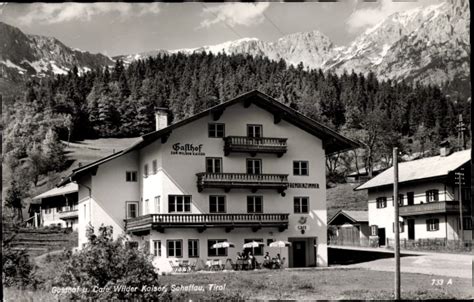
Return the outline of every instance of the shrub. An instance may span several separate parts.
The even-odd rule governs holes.
[[[88,244],[76,254],[72,254],[61,271],[54,280],[53,286],[79,288],[79,291],[65,293],[68,299],[107,300],[128,300],[132,299],[149,300],[168,300],[168,292],[146,291],[141,290],[143,286],[159,288],[158,275],[152,264],[150,256],[136,249],[126,245],[123,238],[113,241],[112,236],[112,227],[101,226],[96,236],[92,227],[87,232]]]
[[[31,278],[34,268],[33,264],[31,263],[28,255],[26,251],[22,249],[20,250],[14,250],[11,245],[14,235],[12,235],[8,238],[4,238],[2,242],[2,279],[4,287],[16,287],[25,288],[30,284]]]

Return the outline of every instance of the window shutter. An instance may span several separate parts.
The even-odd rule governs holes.
[[[430,202],[429,201],[429,191],[427,191],[425,192],[426,196],[426,203]]]

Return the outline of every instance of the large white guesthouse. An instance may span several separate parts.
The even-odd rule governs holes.
[[[88,165],[76,169],[62,184],[72,181],[79,183],[79,249],[86,241],[86,229],[89,224],[97,229],[101,224],[113,226],[114,238],[126,233],[130,241],[136,242],[158,258],[204,259],[235,259],[243,244],[253,240],[265,243],[265,248],[254,249],[258,259],[265,250],[274,255],[280,250],[266,247],[270,241],[284,240],[292,242],[292,246],[280,251],[290,267],[327,266],[327,230],[325,160],[326,155],[356,147],[357,144],[258,91],[252,91],[169,126],[166,113],[158,111],[156,115],[157,130],[142,137],[140,141],[129,148]],[[211,249],[213,243],[227,240],[235,244],[235,248]]]

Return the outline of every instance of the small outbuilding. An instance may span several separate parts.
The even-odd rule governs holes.
[[[329,244],[337,245],[360,246],[367,246],[368,244],[370,232],[368,220],[368,211],[356,210],[339,210],[328,222],[329,240]]]

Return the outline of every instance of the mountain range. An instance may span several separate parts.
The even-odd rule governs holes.
[[[75,65],[80,73],[97,67],[113,65],[114,59],[121,59],[126,63],[156,55],[180,53],[190,54],[201,52],[236,54],[248,54],[254,56],[265,56],[272,60],[285,60],[288,64],[297,65],[301,62],[306,68],[319,68],[340,74],[345,71],[365,74],[372,70],[379,79],[403,80],[444,86],[450,92],[455,92],[465,96],[470,96],[470,53],[469,30],[470,17],[468,1],[449,0],[440,4],[410,10],[393,14],[381,22],[363,33],[347,46],[337,46],[326,36],[319,31],[303,32],[291,34],[272,42],[263,41],[255,38],[246,38],[215,45],[189,49],[165,50],[160,49],[149,52],[117,56],[113,58],[100,54],[94,54],[69,48],[55,38],[24,34],[19,29],[0,22],[0,35],[3,41],[0,45],[0,73],[3,80],[18,82],[30,76],[39,77],[66,72]]]

